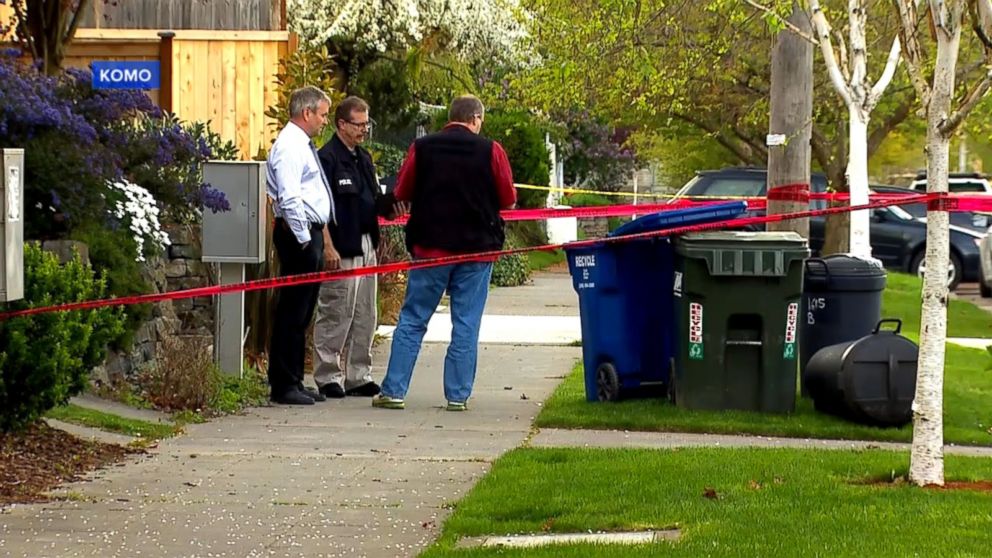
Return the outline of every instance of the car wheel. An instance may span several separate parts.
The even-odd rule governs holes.
[[[959,257],[952,251],[949,256],[949,262],[947,274],[947,281],[948,289],[954,291],[959,284],[962,276],[962,265]],[[922,281],[925,271],[925,251],[921,251],[914,256],[910,266],[910,272],[917,275]]]

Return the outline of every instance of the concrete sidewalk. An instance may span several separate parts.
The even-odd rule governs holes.
[[[526,347],[504,344],[485,344],[480,348],[479,373],[469,413],[445,413],[441,377],[445,344],[424,344],[405,411],[373,409],[367,397],[330,401],[308,408],[268,407],[190,427],[183,436],[164,441],[147,456],[93,474],[90,482],[73,483],[60,490],[62,500],[44,504],[17,506],[3,511],[0,523],[0,556],[40,558],[69,556],[220,557],[291,556],[405,557],[414,556],[435,538],[452,504],[466,493],[500,454],[520,445],[530,432],[532,421],[544,400],[581,355],[579,347],[549,346],[535,333]],[[487,313],[494,315],[531,315],[577,313],[566,275],[538,275],[533,286],[493,290]],[[376,379],[381,378],[388,353],[388,342],[375,349]],[[545,302],[557,305],[554,312],[546,312]]]

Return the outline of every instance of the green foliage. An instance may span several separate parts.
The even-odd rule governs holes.
[[[247,407],[262,405],[268,400],[269,388],[266,376],[255,367],[247,367],[241,377],[227,375],[222,378],[219,389],[210,402],[209,407],[214,413],[230,414],[239,412]]]
[[[250,366],[240,378],[222,373],[214,364],[208,341],[195,336],[176,336],[166,338],[163,342],[163,348],[156,360],[156,364],[139,377],[138,381],[146,397],[157,408],[178,412],[187,411],[209,414],[227,414],[237,412],[248,406],[262,404],[268,397],[267,379],[255,368]]]
[[[54,406],[65,403],[69,397],[82,391],[91,370],[103,361],[107,344],[123,332],[123,311],[119,308],[101,308],[91,310],[56,312],[14,318],[0,322],[0,431],[9,431],[26,425]],[[91,267],[82,264],[78,258],[62,266],[55,255],[42,251],[38,245],[29,242],[24,249],[25,283],[24,299],[8,305],[6,309],[14,310],[101,298],[106,294],[105,279],[95,276]]]
[[[568,194],[563,201],[564,204],[573,207],[592,207],[612,205],[614,202],[610,197],[600,194],[590,192],[588,193],[578,193]]]
[[[418,105],[412,88],[413,86],[407,63],[403,59],[381,58],[363,68],[348,85],[348,93],[361,97],[370,104],[370,116],[373,116],[377,127],[391,130],[407,127],[413,124],[418,114]]]
[[[397,175],[400,167],[405,157],[406,152],[399,148],[392,145],[374,142],[365,142],[364,147],[368,149],[372,155],[376,170],[380,178]]]
[[[508,239],[516,246],[537,246],[547,244],[548,240],[542,221],[512,221],[506,224],[506,234]]]
[[[289,121],[289,100],[293,91],[304,86],[314,86],[322,90],[331,98],[332,103],[331,111],[345,96],[337,90],[339,79],[337,65],[325,46],[315,47],[301,45],[299,49],[286,59],[280,61],[280,70],[275,77],[278,102],[274,105],[267,108],[264,114],[274,120],[272,125],[279,130]],[[328,122],[318,143],[321,144],[330,138],[334,131],[333,122]]]
[[[134,239],[127,231],[115,230],[90,224],[86,225],[69,233],[71,238],[87,244],[90,263],[96,272],[101,274],[106,280],[107,294],[116,297],[150,293],[151,289],[142,273],[142,264],[134,260],[134,256],[136,248]],[[111,346],[116,349],[125,349],[131,346],[134,332],[152,315],[152,304],[127,305],[122,309],[126,318],[124,332],[119,338],[112,340]]]
[[[500,287],[518,286],[524,284],[530,277],[530,270],[528,256],[525,254],[516,253],[502,256],[498,258],[494,264],[490,284]],[[518,247],[512,239],[508,238],[505,247],[509,249]]]

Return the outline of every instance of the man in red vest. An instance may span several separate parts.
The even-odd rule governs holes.
[[[406,244],[412,256],[418,259],[500,250],[504,242],[504,224],[499,211],[514,207],[516,198],[509,162],[502,146],[479,135],[485,116],[484,106],[476,96],[466,95],[456,98],[451,104],[448,124],[440,131],[418,139],[411,146],[399,173],[394,194],[397,200],[411,202],[409,219],[406,229]],[[462,263],[410,270],[405,299],[393,337],[389,362],[380,395],[372,400],[373,407],[402,409],[427,325],[445,291],[449,294],[452,325],[452,336],[444,362],[444,388],[448,411],[463,411],[471,394],[476,372],[479,329],[487,297],[493,262],[489,260]]]

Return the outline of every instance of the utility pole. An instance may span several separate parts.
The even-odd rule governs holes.
[[[780,30],[772,51],[770,85],[770,125],[768,139],[768,214],[780,214],[807,210],[809,206],[811,149],[810,145],[813,95],[813,46],[809,39],[813,35],[809,15],[794,1],[793,11],[787,21],[807,36],[803,37],[790,29]],[[766,228],[770,231],[794,231],[809,239],[809,219],[803,218],[779,222],[769,222]]]

